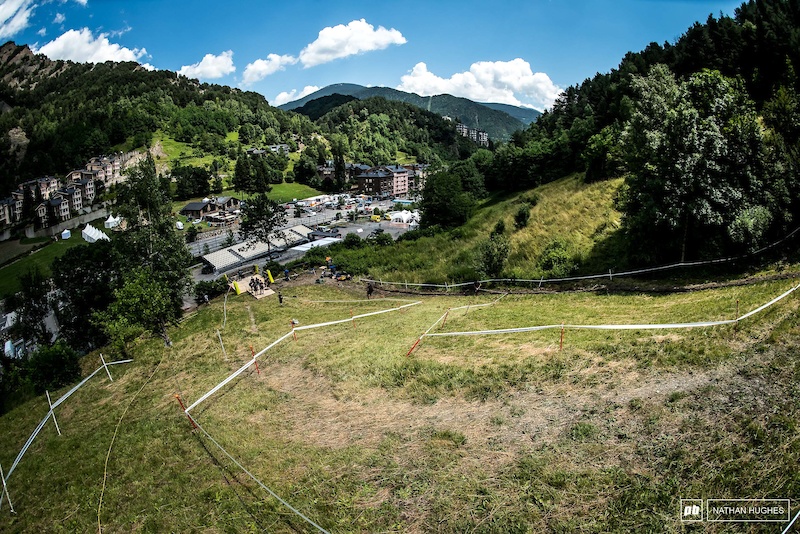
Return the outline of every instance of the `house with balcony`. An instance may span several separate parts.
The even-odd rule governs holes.
[[[82,197],[80,188],[69,185],[68,186],[61,188],[51,195],[52,198],[60,198],[68,203],[68,210],[76,213],[80,211],[83,207]]]

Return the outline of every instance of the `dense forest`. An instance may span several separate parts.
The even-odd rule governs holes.
[[[374,165],[395,163],[398,151],[413,155],[420,163],[432,163],[464,159],[478,148],[473,142],[457,134],[452,123],[445,120],[439,115],[409,104],[387,100],[381,97],[374,97],[364,100],[355,100],[339,106],[318,119],[317,123],[327,135],[338,134],[347,145],[344,149],[347,160]]]
[[[238,148],[225,141],[227,133],[242,130],[242,142],[265,143],[286,143],[296,148],[296,139],[310,135],[315,128],[306,117],[274,108],[259,94],[217,85],[203,84],[168,71],[147,71],[136,63],[116,63],[82,64],[50,60],[43,56],[32,54],[27,47],[6,43],[0,50],[0,101],[5,111],[0,115],[0,153],[11,155],[0,160],[0,193],[8,193],[17,181],[49,174],[62,174],[81,166],[91,157],[111,150],[147,146],[158,129],[163,130],[177,140],[194,144],[206,153],[226,155]]]
[[[800,219],[800,196],[796,184],[800,134],[796,66],[800,60],[800,2],[793,0],[752,0],[736,8],[734,16],[709,17],[704,24],[696,23],[674,44],[651,44],[642,51],[625,55],[618,68],[567,88],[538,120],[497,150],[485,183],[491,191],[523,190],[574,172],[584,172],[589,181],[624,175],[628,176],[619,201],[629,242],[636,244],[632,259],[643,262],[709,257],[724,253],[742,253],[782,234]]]

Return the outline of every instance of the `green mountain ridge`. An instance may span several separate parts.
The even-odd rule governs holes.
[[[514,132],[521,130],[537,118],[541,113],[535,110],[500,104],[481,104],[468,99],[446,95],[438,95],[426,97],[386,87],[367,87],[355,84],[343,83],[327,86],[313,93],[295,101],[283,104],[277,107],[286,110],[294,110],[316,99],[337,94],[363,99],[378,96],[391,100],[402,101],[432,112],[457,119],[469,127],[486,131],[491,139],[498,141],[507,141]]]

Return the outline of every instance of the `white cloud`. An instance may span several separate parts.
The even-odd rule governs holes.
[[[86,6],[87,4],[87,0],[75,0],[75,2],[83,6]]]
[[[400,45],[407,42],[401,33],[395,29],[388,30],[380,25],[377,30],[363,19],[352,21],[346,25],[340,25],[325,28],[320,31],[316,40],[308,45],[300,52],[299,59],[306,68],[329,62],[341,58],[369,51],[384,49],[393,44]]]
[[[258,59],[252,63],[249,63],[245,68],[243,75],[243,84],[248,85],[255,83],[272,74],[280,70],[284,70],[286,65],[291,65],[297,63],[298,59],[290,55],[285,55],[269,54],[267,59]]]
[[[36,6],[33,0],[4,0],[0,5],[0,40],[11,37],[29,26],[29,21]]]
[[[190,78],[217,79],[232,73],[236,70],[232,58],[233,54],[232,49],[221,53],[220,55],[206,54],[200,62],[186,66],[182,66],[178,73]]]
[[[294,89],[289,92],[281,92],[275,97],[272,103],[273,106],[279,106],[285,103],[300,99],[319,90],[320,88],[316,86],[305,86],[302,91],[298,94],[296,89]]]
[[[44,54],[53,59],[71,60],[78,62],[100,63],[106,61],[137,61],[144,56],[148,56],[145,48],[130,49],[109,41],[107,33],[99,33],[96,38],[87,27],[80,30],[69,30],[54,40],[33,51]]]
[[[57,13],[53,21],[54,24],[62,24],[66,19],[65,15],[61,13]]]
[[[511,61],[477,62],[471,65],[469,71],[454,74],[449,78],[442,78],[429,71],[425,63],[419,62],[408,74],[403,76],[397,89],[426,96],[440,94],[449,94],[470,99],[479,102],[494,102],[543,109],[551,107],[561,90],[551,80],[547,74],[539,72],[534,73],[527,61],[517,58]]]
[[[42,27],[41,29],[37,31],[37,33],[38,35],[43,37],[46,35],[47,31],[45,27]]]

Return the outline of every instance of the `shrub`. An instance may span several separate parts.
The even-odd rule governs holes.
[[[199,304],[205,302],[205,296],[207,295],[209,300],[210,300],[226,292],[228,285],[224,278],[221,277],[213,281],[201,281],[196,283],[194,287],[194,295],[195,301]]]
[[[500,219],[496,224],[490,235],[490,237],[492,237],[502,235],[505,233],[505,223],[503,219]]]
[[[562,277],[567,276],[577,269],[577,264],[568,251],[568,246],[566,242],[556,239],[546,246],[539,259],[539,268],[544,272],[550,276],[557,277]]]
[[[81,373],[78,353],[68,346],[62,340],[50,347],[43,347],[33,353],[28,362],[28,370],[36,392],[40,394],[46,390],[52,390],[68,384],[79,378]]]
[[[478,261],[477,270],[491,277],[499,277],[505,267],[510,250],[510,241],[505,235],[497,235],[481,243],[478,248]]]
[[[346,249],[356,249],[361,248],[364,244],[363,240],[355,233],[348,233],[345,237],[342,243]]]
[[[525,202],[524,204],[520,206],[517,212],[514,217],[514,224],[517,229],[521,229],[527,226],[530,218],[530,212],[531,206]]]

